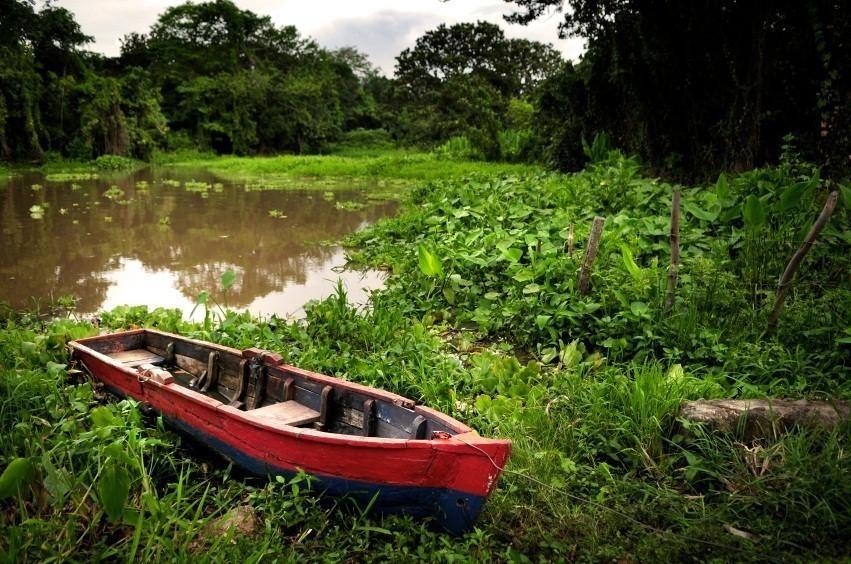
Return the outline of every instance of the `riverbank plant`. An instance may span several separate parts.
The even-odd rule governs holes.
[[[0,549],[7,560],[64,558],[189,559],[213,554],[224,560],[300,559],[457,561],[462,560],[802,560],[847,558],[851,528],[849,424],[830,431],[793,431],[759,439],[719,434],[677,418],[681,402],[692,399],[734,397],[851,397],[847,377],[849,361],[848,209],[843,201],[801,269],[776,334],[765,331],[777,278],[830,190],[848,188],[823,182],[814,169],[798,162],[719,179],[712,186],[676,187],[641,176],[635,161],[611,152],[579,174],[471,174],[419,184],[395,219],[384,220],[351,238],[351,258],[358,263],[391,269],[386,290],[374,293],[367,309],[352,308],[341,287],[331,298],[307,305],[305,320],[260,319],[228,310],[202,324],[185,321],[179,311],[124,306],[102,314],[96,322],[5,311],[0,322],[0,425]],[[482,434],[512,439],[512,458],[475,531],[457,539],[406,518],[375,516],[349,501],[328,499],[311,492],[304,477],[285,484],[253,478],[172,431],[133,402],[110,399],[69,363],[65,342],[95,332],[143,325],[240,348],[259,347],[280,352],[289,363],[406,395],[467,422]],[[665,307],[671,193],[682,190],[680,277],[673,306]],[[580,295],[576,287],[592,217],[607,218],[588,294]],[[234,507],[248,505],[261,521],[253,535],[211,534],[214,522]],[[274,159],[254,166],[274,170]]]

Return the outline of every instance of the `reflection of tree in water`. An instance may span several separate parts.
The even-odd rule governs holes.
[[[81,311],[95,311],[104,300],[109,284],[102,272],[119,268],[121,258],[138,259],[147,269],[173,271],[178,289],[191,300],[200,292],[217,290],[221,274],[230,267],[238,272],[238,281],[228,294],[228,304],[238,308],[291,282],[304,283],[309,269],[333,259],[337,249],[316,244],[324,240],[334,240],[391,212],[396,204],[382,204],[355,211],[341,211],[322,197],[322,191],[279,191],[247,192],[236,186],[227,186],[220,194],[211,190],[207,199],[178,187],[162,186],[148,170],[120,180],[112,179],[84,182],[82,190],[72,191],[69,183],[46,183],[39,177],[18,177],[0,196],[0,216],[3,220],[0,260],[0,299],[22,306],[30,296],[73,294],[79,298]],[[102,198],[102,194],[112,183],[120,186],[131,203],[124,205]],[[28,208],[39,200],[49,202],[43,220],[30,220]],[[209,173],[182,172],[183,180],[192,179],[211,183],[216,181]],[[359,199],[358,192],[337,192],[338,199]],[[36,182],[47,184],[41,192],[30,191],[29,185]],[[147,191],[136,190],[136,182],[143,180],[151,183]],[[286,219],[270,218],[270,209],[281,210]],[[168,216],[170,225],[161,225],[160,220]],[[60,207],[69,211],[65,216],[59,213]]]
[[[63,216],[58,210],[63,207],[62,199],[46,188],[36,192],[30,189],[31,182],[21,183],[17,176],[0,197],[0,215],[3,219],[2,240],[0,247],[0,301],[6,301],[16,306],[32,305],[31,298],[44,299],[69,294],[78,296],[94,309],[103,301],[109,284],[100,273],[104,270],[107,258],[96,245],[87,244],[83,222],[74,226],[71,211]],[[43,220],[32,220],[29,216],[29,208],[36,204],[46,206]]]

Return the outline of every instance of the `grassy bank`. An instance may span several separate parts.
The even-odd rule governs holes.
[[[264,157],[221,156],[213,153],[190,150],[156,154],[150,163],[117,157],[107,156],[91,161],[56,159],[35,168],[48,174],[61,175],[88,173],[113,174],[129,172],[144,166],[206,169],[229,181],[248,184],[262,189],[310,188],[323,189],[324,185],[362,185],[381,190],[472,175],[505,176],[543,170],[536,165],[490,162],[447,157],[430,152],[389,147],[354,147],[343,146],[334,148],[330,155],[283,155]],[[29,170],[32,166],[16,165],[19,170]],[[0,168],[0,177],[5,169]]]
[[[236,181],[260,182],[271,185],[287,185],[301,178],[341,178],[359,180],[399,181],[410,184],[440,179],[448,179],[473,174],[503,175],[516,174],[530,170],[530,165],[485,162],[443,158],[432,153],[383,148],[371,150],[343,150],[339,154],[306,156],[288,155],[269,157],[251,157],[217,156],[193,153],[162,155],[155,162],[159,165],[201,167]]]
[[[665,307],[668,219],[673,187],[642,177],[636,163],[615,154],[576,175],[549,175],[534,170],[508,176],[505,169],[462,171],[466,179],[422,176],[401,214],[351,238],[353,260],[392,268],[387,290],[376,294],[368,312],[353,310],[342,293],[306,308],[307,319],[291,323],[230,313],[210,325],[187,323],[174,311],[121,308],[101,315],[103,328],[153,326],[240,348],[256,346],[282,352],[289,362],[408,395],[467,422],[482,433],[514,440],[512,459],[475,532],[450,539],[408,519],[365,515],[349,502],[319,503],[303,482],[268,484],[245,476],[171,432],[130,403],[109,401],[68,370],[64,341],[99,330],[82,321],[44,322],[31,315],[7,312],[0,323],[0,409],[0,467],[17,469],[0,479],[0,549],[9,560],[64,558],[183,559],[211,555],[224,560],[294,559],[455,561],[460,560],[807,560],[848,558],[851,529],[850,426],[827,432],[797,431],[753,442],[678,422],[677,409],[684,399],[730,397],[851,397],[847,374],[851,361],[848,202],[843,202],[806,261],[775,335],[764,331],[777,278],[830,190],[810,167],[796,162],[720,180],[713,186],[684,189],[680,278],[673,306]],[[211,534],[210,524],[235,505],[251,505],[263,522],[253,537]],[[581,296],[575,285],[592,217],[607,217],[588,293]],[[250,160],[227,158],[212,160],[239,173],[283,174],[274,163],[302,162],[297,156]],[[369,163],[340,165],[339,157],[327,157],[323,170],[367,170]]]

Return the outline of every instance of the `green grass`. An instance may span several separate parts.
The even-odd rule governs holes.
[[[340,144],[331,148],[333,154],[300,156],[296,155],[284,155],[265,157],[222,156],[196,150],[185,150],[168,153],[157,153],[149,165],[159,167],[203,168],[229,181],[244,184],[250,190],[272,190],[293,188],[325,190],[340,187],[355,187],[368,188],[374,199],[398,197],[400,189],[434,180],[458,178],[473,175],[501,176],[541,170],[538,166],[447,158],[430,152],[397,148],[385,144],[370,146]],[[95,161],[80,161],[55,159],[37,168],[48,174],[49,179],[69,180],[99,173],[101,177],[144,166],[141,162],[117,157],[105,156]]]
[[[434,178],[433,157],[420,155],[400,179],[417,183],[398,218],[383,221],[350,239],[355,262],[392,268],[387,289],[374,294],[370,309],[361,312],[348,304],[344,292],[307,306],[305,320],[258,319],[231,312],[194,324],[181,319],[178,311],[123,307],[101,314],[101,327],[18,312],[0,315],[0,468],[12,468],[0,478],[0,548],[4,560],[213,558],[224,560],[418,560],[422,561],[517,560],[739,561],[848,559],[851,530],[851,425],[820,432],[800,430],[756,441],[713,432],[677,419],[680,404],[688,399],[732,397],[851,397],[848,380],[851,295],[848,285],[848,209],[841,207],[807,259],[775,335],[764,331],[778,275],[829,190],[810,169],[785,165],[683,190],[682,259],[677,298],[671,310],[664,309],[670,186],[642,176],[634,161],[612,154],[575,176],[530,171],[508,175],[502,165],[457,162],[458,175]],[[435,532],[422,522],[366,514],[346,500],[318,500],[304,481],[268,483],[246,476],[141,412],[133,402],[117,402],[68,372],[66,340],[102,330],[146,325],[240,348],[255,346],[281,352],[287,362],[409,396],[466,422],[485,435],[512,439],[512,458],[475,531],[456,539]],[[399,152],[371,157],[216,158],[207,162],[239,174],[297,176],[310,169],[325,178],[359,177],[375,163],[401,158]],[[253,506],[263,522],[255,538],[204,534],[210,524],[237,504]],[[592,216],[608,217],[588,295],[577,294],[576,279]],[[765,220],[753,224],[751,195],[760,199]],[[575,237],[573,254],[564,252],[571,223]]]
[[[197,155],[193,154],[161,157],[159,163],[175,166],[202,167],[231,180],[263,183],[267,185],[287,185],[301,178],[327,178],[395,182],[407,184],[418,183],[439,179],[455,178],[472,174],[504,175],[521,173],[536,168],[525,165],[444,159],[430,153],[393,149],[364,149],[348,154],[341,154],[304,156],[286,155],[271,157],[245,157]]]
[[[797,432],[747,448],[734,437],[719,437],[696,429],[683,435],[674,415],[683,399],[726,396],[725,385],[678,366],[655,363],[611,364],[575,345],[557,370],[521,364],[499,345],[482,349],[458,340],[446,343],[443,325],[429,326],[405,317],[392,296],[380,297],[365,315],[350,307],[343,293],[308,308],[306,321],[288,324],[279,319],[259,320],[230,313],[208,327],[182,321],[179,312],[125,307],[103,314],[102,323],[109,328],[148,325],[237,347],[259,346],[285,353],[288,362],[412,396],[474,425],[480,432],[514,440],[512,460],[476,531],[457,540],[431,531],[424,525],[407,519],[363,516],[348,501],[320,505],[304,484],[265,483],[245,476],[163,427],[160,420],[143,417],[134,402],[118,402],[94,391],[89,383],[67,382],[65,341],[97,331],[85,323],[62,321],[45,324],[20,314],[6,319],[0,336],[0,422],[7,431],[0,439],[4,467],[16,458],[27,458],[33,469],[20,491],[1,501],[0,546],[7,558],[36,560],[61,554],[78,559],[106,558],[185,559],[204,547],[223,559],[308,558],[320,552],[331,560],[398,559],[397,549],[421,560],[532,558],[745,559],[846,555],[843,540],[850,530],[847,431],[813,435]],[[265,523],[256,538],[206,538],[205,527],[232,507],[246,504],[255,508]],[[128,492],[114,517],[109,517],[103,476],[111,472],[127,476]],[[725,524],[755,535],[756,541],[743,540],[726,532]]]

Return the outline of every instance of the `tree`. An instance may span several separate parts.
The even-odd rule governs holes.
[[[276,27],[269,18],[239,8],[229,0],[186,3],[166,9],[147,34],[131,33],[123,39],[120,57],[110,58],[82,50],[91,38],[84,34],[71,13],[48,2],[38,11],[31,0],[0,0],[0,158],[41,160],[47,150],[86,160],[107,153],[149,159],[156,149],[168,145],[167,131],[179,132],[189,145],[242,154],[284,150],[301,152],[321,149],[324,143],[337,139],[344,129],[381,125],[376,94],[387,98],[387,85],[363,54],[352,48],[326,51],[291,26]]]
[[[811,156],[837,171],[848,169],[851,117],[847,94],[851,89],[851,6],[828,0],[757,2],[676,2],[672,0],[572,0],[566,4],[559,0],[511,0],[520,9],[506,19],[525,24],[553,10],[565,13],[560,26],[561,35],[583,36],[588,42],[582,65],[576,68],[583,83],[584,98],[561,108],[546,103],[541,106],[541,122],[553,124],[560,114],[568,125],[564,131],[606,131],[623,149],[639,154],[659,171],[689,179],[717,173],[718,168],[745,169],[778,158],[784,134],[793,133],[812,149]],[[577,159],[558,150],[561,167],[573,167]],[[579,85],[562,75],[557,81],[575,91]],[[577,143],[557,140],[562,147]],[[544,90],[555,96],[553,84]]]
[[[485,22],[442,25],[418,38],[414,47],[403,51],[396,59],[396,93],[402,110],[398,128],[403,136],[411,141],[426,142],[442,141],[457,134],[475,138],[479,149],[490,156],[498,155],[497,141],[498,133],[504,126],[506,111],[509,99],[530,96],[541,80],[558,67],[561,58],[552,47],[531,41],[507,39],[499,26]]]

